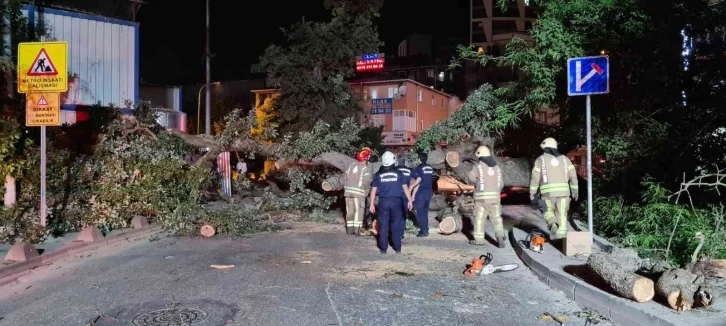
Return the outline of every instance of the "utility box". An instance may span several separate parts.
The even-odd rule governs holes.
[[[590,232],[568,231],[563,245],[564,253],[567,256],[589,256],[592,252],[590,236]]]

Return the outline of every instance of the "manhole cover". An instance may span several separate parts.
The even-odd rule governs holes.
[[[185,326],[202,322],[207,319],[208,313],[202,310],[187,308],[173,308],[171,309],[164,309],[150,312],[137,316],[133,321],[134,326]]]
[[[93,320],[93,326],[116,326],[120,325],[129,326],[204,326],[226,325],[231,320],[238,320],[245,317],[245,311],[240,304],[232,305],[212,300],[191,300],[187,301],[164,301],[144,302],[121,306],[105,312]]]

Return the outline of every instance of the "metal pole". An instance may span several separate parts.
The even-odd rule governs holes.
[[[586,130],[587,162],[587,201],[588,223],[591,245],[593,242],[593,196],[592,177],[593,179],[592,170],[592,142],[591,119],[591,99],[590,95],[587,95],[586,100]]]
[[[205,51],[206,65],[206,86],[205,113],[205,135],[211,135],[211,120],[210,97],[210,90],[209,86],[210,82],[210,35],[209,29],[210,25],[210,19],[209,0],[206,0],[206,47]]]
[[[41,142],[40,159],[40,220],[41,226],[46,226],[47,222],[47,213],[46,190],[46,157],[47,145],[46,126],[40,126],[40,140]],[[41,36],[41,42],[45,42],[45,36]]]
[[[200,130],[201,112],[201,93],[203,89],[204,89],[206,85],[203,85],[200,89],[198,95],[198,103],[197,122],[197,130],[196,135],[200,134]]]

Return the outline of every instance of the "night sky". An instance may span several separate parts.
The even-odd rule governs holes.
[[[283,41],[280,28],[290,26],[305,16],[306,20],[327,21],[330,15],[323,5],[323,0],[291,1],[274,1],[210,1],[211,14],[210,25],[212,58],[212,81],[244,79],[248,77],[250,65],[256,63],[266,47],[273,43],[279,44]],[[143,82],[166,85],[180,85],[204,82],[205,10],[205,0],[198,0],[181,2],[168,0],[150,0],[139,12],[138,17],[141,27],[141,76]],[[380,36],[385,43],[385,52],[394,53],[398,44],[407,35],[413,33],[432,34],[435,38],[468,37],[469,0],[442,1],[435,7],[425,7],[421,1],[405,0],[388,0],[382,9],[378,23]]]

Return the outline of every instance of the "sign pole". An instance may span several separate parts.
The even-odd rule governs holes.
[[[591,245],[593,242],[593,191],[592,180],[593,176],[592,171],[592,142],[591,119],[591,96],[587,94],[586,99],[586,135],[587,157],[587,202],[588,224]]]
[[[40,141],[41,143],[40,156],[40,220],[41,226],[46,226],[47,222],[47,212],[46,189],[46,159],[47,143],[46,126],[40,126]],[[45,43],[45,37],[43,34],[40,41]]]

